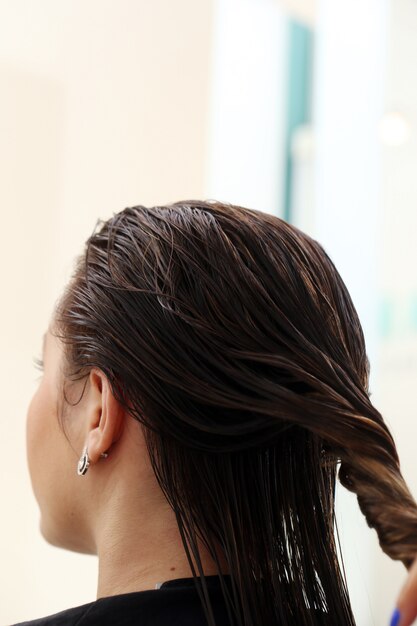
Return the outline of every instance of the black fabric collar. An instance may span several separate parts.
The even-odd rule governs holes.
[[[159,588],[184,587],[195,587],[194,577],[185,577],[183,578],[174,579],[165,581],[161,584]],[[210,586],[216,586],[220,585],[220,577],[217,575],[210,575],[205,577],[206,583]],[[230,574],[224,574],[223,577],[226,580],[230,580]]]

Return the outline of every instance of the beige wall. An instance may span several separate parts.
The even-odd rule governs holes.
[[[2,413],[0,432],[3,453],[0,488],[3,498],[0,539],[0,625],[38,617],[96,598],[96,559],[53,548],[41,538],[38,528],[39,516],[26,467],[25,442],[25,412],[38,375],[32,365],[32,357],[40,354],[41,336],[46,327],[53,304],[69,272],[73,258],[91,232],[98,217],[106,217],[128,205],[158,203],[203,196],[212,19],[212,0],[119,0],[23,1],[10,2],[2,0],[0,4],[0,214],[1,218],[0,277],[2,287],[0,336],[2,355],[1,369]]]
[[[2,287],[0,337],[2,356],[0,367],[2,407],[0,426],[3,458],[0,484],[3,501],[1,521],[0,546],[2,565],[0,572],[1,599],[0,606],[0,623],[4,624],[28,614],[27,609],[45,607],[46,589],[37,588],[47,565],[47,578],[43,582],[46,587],[53,586],[58,555],[42,545],[37,528],[38,512],[31,493],[25,455],[25,416],[28,399],[33,389],[36,376],[31,357],[40,353],[40,337],[47,322],[51,300],[51,286],[56,278],[57,234],[57,218],[56,207],[59,201],[59,177],[62,153],[63,95],[57,81],[36,76],[31,73],[0,66],[0,124],[1,128],[0,165],[2,180],[0,187],[0,205],[2,233],[0,251],[0,280]]]

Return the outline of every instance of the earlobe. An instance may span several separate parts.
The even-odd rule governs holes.
[[[124,410],[114,396],[111,389],[110,383],[104,373],[97,369],[93,369],[90,374],[90,382],[95,399],[93,408],[94,414],[94,418],[91,422],[91,428],[87,435],[86,445],[88,449],[88,454],[91,464],[96,463],[111,447],[120,437],[123,429],[124,421]]]

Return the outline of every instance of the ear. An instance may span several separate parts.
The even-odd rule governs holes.
[[[122,433],[125,421],[125,410],[115,398],[112,392],[108,379],[101,370],[94,368],[90,371],[89,380],[88,431],[85,444],[86,443],[88,450],[88,454],[92,464],[96,463],[100,458],[101,454],[107,451],[120,437]]]

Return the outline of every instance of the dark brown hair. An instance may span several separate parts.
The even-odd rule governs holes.
[[[126,208],[95,231],[56,310],[57,333],[65,343],[68,379],[83,378],[94,365],[105,373],[117,398],[143,426],[153,468],[163,492],[175,512],[188,559],[195,558],[199,571],[193,571],[209,626],[216,625],[196,545],[199,537],[217,561],[219,545],[230,569],[230,588],[219,572],[231,622],[239,626],[318,624],[349,626],[355,623],[336,552],[334,507],[337,470],[340,483],[354,493],[370,527],[376,529],[384,553],[410,567],[417,545],[417,507],[401,475],[395,443],[381,415],[369,400],[369,366],[361,324],[345,284],[320,243],[274,215],[215,201],[190,200],[163,206]]]

